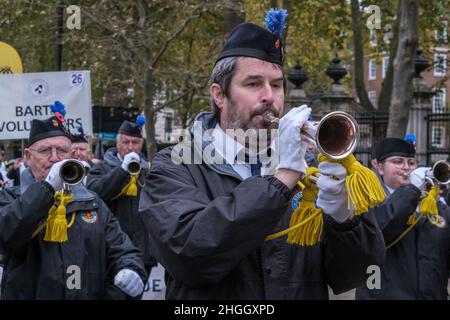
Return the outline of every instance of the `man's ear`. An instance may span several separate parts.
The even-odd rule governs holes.
[[[25,148],[24,151],[24,156],[26,161],[29,161],[30,160],[31,152],[29,149],[30,148]]]
[[[382,163],[377,163],[376,167],[378,172],[380,175],[384,175],[384,168]]]
[[[222,90],[220,86],[216,83],[212,83],[210,87],[210,96],[213,98],[215,103],[220,110],[222,110],[224,105],[224,95]]]

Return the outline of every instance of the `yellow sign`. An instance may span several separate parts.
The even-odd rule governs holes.
[[[0,75],[4,74],[23,73],[23,68],[21,59],[17,51],[13,47],[6,43],[0,41]]]

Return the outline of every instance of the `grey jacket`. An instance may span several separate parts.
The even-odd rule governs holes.
[[[337,294],[358,286],[366,281],[366,270],[369,265],[383,263],[385,254],[383,238],[371,212],[340,225],[325,216],[325,237],[319,244],[307,248],[286,244],[286,237],[265,241],[267,235],[287,228],[292,214],[291,199],[294,193],[275,177],[254,176],[243,181],[230,165],[186,164],[173,164],[170,147],[159,152],[154,159],[152,168],[141,196],[140,210],[149,233],[154,254],[166,269],[166,297],[170,299],[328,299],[328,284]],[[209,112],[198,115],[205,129],[214,127],[217,121]],[[191,152],[204,149],[209,144],[205,139],[202,146],[191,145]]]

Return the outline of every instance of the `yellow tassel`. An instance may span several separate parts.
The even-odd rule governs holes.
[[[318,187],[308,179],[311,175],[315,175],[320,171],[316,168],[310,166],[307,170],[305,178],[301,182],[304,186],[301,201],[291,217],[290,223],[290,227],[293,227],[297,225],[302,224],[301,226],[291,231],[288,235],[287,242],[290,244],[295,244],[303,246],[312,246],[318,243],[322,235],[323,225],[323,217],[321,208],[315,208],[315,202],[317,198],[318,191]]]
[[[347,169],[348,175],[346,181],[346,185],[348,193],[348,197],[349,209],[351,202],[355,208],[355,215],[360,215],[376,205],[384,201],[385,195],[384,189],[383,189],[379,180],[373,171],[359,163],[353,155],[350,155],[343,159],[336,160],[328,158],[322,154],[318,154],[318,162],[335,162],[341,164]]]
[[[136,175],[132,175],[130,181],[126,187],[127,187],[126,192],[125,190],[125,195],[132,196],[137,196],[137,190],[138,192],[136,181],[137,183],[138,176]]]
[[[437,199],[439,192],[439,186],[433,186],[426,197],[422,199],[419,205],[419,210],[420,214],[418,217],[415,212],[409,216],[407,223],[409,226],[394,242],[390,244],[387,248],[388,249],[401,240],[419,221],[423,216],[427,216],[430,222],[434,224],[438,224],[438,222],[432,222],[435,221],[439,221],[439,219],[433,219],[429,216],[438,216]]]
[[[439,192],[439,186],[435,186],[431,188],[431,189],[428,193],[427,197],[426,197],[420,202],[419,207],[419,212],[423,215],[438,215],[437,201],[437,197]]]
[[[407,223],[407,225],[411,225],[415,223],[416,219],[416,213],[411,214],[408,218]]]
[[[114,200],[118,198],[123,195],[132,196],[137,196],[138,192],[137,183],[139,175],[131,175],[130,178],[130,180],[127,185],[124,186],[119,194],[112,198],[111,200]]]
[[[65,194],[62,192],[56,192],[54,197],[55,201],[55,205],[49,210],[49,214],[46,223],[46,232],[44,238],[45,241],[56,242],[63,242],[68,240],[67,230],[68,226],[66,216],[66,204],[70,203],[73,199],[72,194]]]

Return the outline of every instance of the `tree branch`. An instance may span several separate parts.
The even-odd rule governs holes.
[[[154,58],[152,66],[155,67],[161,57],[167,49],[169,44],[179,36],[184,30],[191,21],[201,17],[202,13],[202,11],[201,12],[190,17],[183,21],[176,31],[166,39],[166,40]],[[200,7],[196,10],[201,10],[204,4],[199,6]]]
[[[186,96],[195,89],[189,89],[189,90],[180,95],[173,99],[169,101],[164,103],[164,104],[154,107],[152,111],[154,112],[154,113],[159,111],[164,108],[169,106],[182,99]]]
[[[362,106],[365,110],[370,112],[375,110],[375,108],[369,99],[368,96],[364,80],[364,51],[362,41],[362,31],[360,13],[359,4],[359,0],[351,0],[351,7],[352,25],[353,33],[354,57],[354,72],[355,74],[354,81],[356,92]]]

